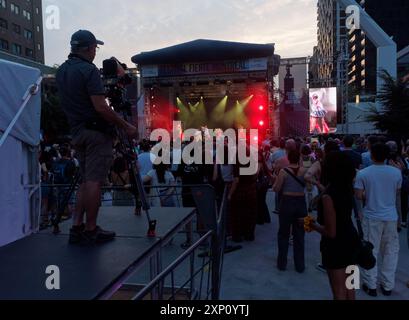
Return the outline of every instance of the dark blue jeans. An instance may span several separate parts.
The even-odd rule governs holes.
[[[297,272],[303,272],[305,268],[304,248],[305,232],[304,227],[299,224],[298,219],[303,218],[307,216],[307,209],[305,197],[301,197],[287,196],[283,195],[280,202],[279,217],[278,248],[279,249],[278,256],[277,265],[280,270],[285,270],[287,266],[287,262],[289,243],[291,228],[294,240],[294,259],[295,267]]]

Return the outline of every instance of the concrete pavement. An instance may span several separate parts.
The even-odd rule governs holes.
[[[315,268],[321,258],[319,249],[320,235],[316,233],[306,235],[306,270],[304,274],[295,273],[292,257],[292,247],[290,247],[287,272],[281,272],[276,268],[278,220],[278,216],[272,213],[272,224],[257,227],[255,243],[244,243],[242,250],[225,255],[221,297],[224,300],[332,300],[332,295],[327,275]],[[391,297],[386,298],[379,292],[378,298],[372,298],[368,296],[360,289],[357,293],[357,300],[409,300],[409,289],[405,286],[409,279],[409,250],[406,239],[405,228],[401,235],[401,244],[400,257],[397,275],[396,288]],[[273,209],[273,194],[269,192],[267,201],[271,212]]]

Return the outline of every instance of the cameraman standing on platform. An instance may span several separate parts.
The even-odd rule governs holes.
[[[97,224],[98,211],[101,205],[101,187],[106,180],[112,161],[112,148],[115,126],[124,130],[130,136],[135,136],[137,132],[136,128],[125,121],[108,106],[105,99],[105,91],[99,70],[93,63],[99,45],[104,45],[89,30],[79,30],[71,36],[71,53],[66,61],[58,70],[56,77],[62,108],[66,114],[70,125],[73,138],[73,142],[80,164],[82,183],[77,194],[77,201],[74,218],[69,240],[70,244],[91,244],[112,241],[116,236],[115,232],[104,231]],[[84,216],[86,212],[86,222],[84,225]]]

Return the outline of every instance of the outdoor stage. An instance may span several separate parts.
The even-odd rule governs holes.
[[[62,231],[60,235],[53,235],[50,229],[11,244],[0,249],[0,300],[76,300],[109,299],[116,293],[129,277],[142,267],[150,264],[152,277],[158,274],[162,269],[161,251],[179,231],[183,230],[186,224],[194,218],[196,210],[192,208],[152,208],[150,212],[152,219],[158,220],[156,238],[150,238],[146,236],[148,227],[145,215],[137,216],[133,214],[133,208],[123,207],[106,207],[101,209],[99,223],[103,227],[117,232],[117,238],[112,243],[90,247],[73,246],[68,244],[68,233],[70,226],[70,222],[65,222],[61,227]],[[46,285],[47,276],[46,271],[48,266],[58,266],[60,270],[60,290],[47,290]]]
[[[182,130],[206,128],[215,130],[220,129],[224,130],[233,128],[254,129],[259,130],[259,141],[275,127],[274,76],[278,74],[280,57],[274,54],[275,49],[273,44],[258,44],[240,43],[211,40],[196,40],[190,42],[149,52],[144,52],[134,56],[131,60],[137,65],[140,72],[143,88],[143,97],[138,106],[139,121],[138,125],[140,137],[149,137],[151,132],[156,129],[165,129],[172,133],[173,121],[181,121]]]

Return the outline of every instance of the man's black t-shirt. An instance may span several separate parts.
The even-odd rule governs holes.
[[[359,170],[362,163],[362,158],[360,154],[352,150],[344,150],[343,152],[352,160],[356,169]]]
[[[204,170],[203,165],[193,164],[184,164],[184,163],[179,166],[179,175],[181,176],[183,185],[192,185],[203,184],[204,182]]]
[[[92,103],[91,96],[100,95],[105,95],[105,91],[99,70],[94,64],[76,55],[70,55],[68,60],[60,66],[57,72],[56,78],[60,99],[60,103],[63,110],[67,116],[73,134],[77,133],[81,130],[85,128],[87,123],[96,120],[100,118]]]

